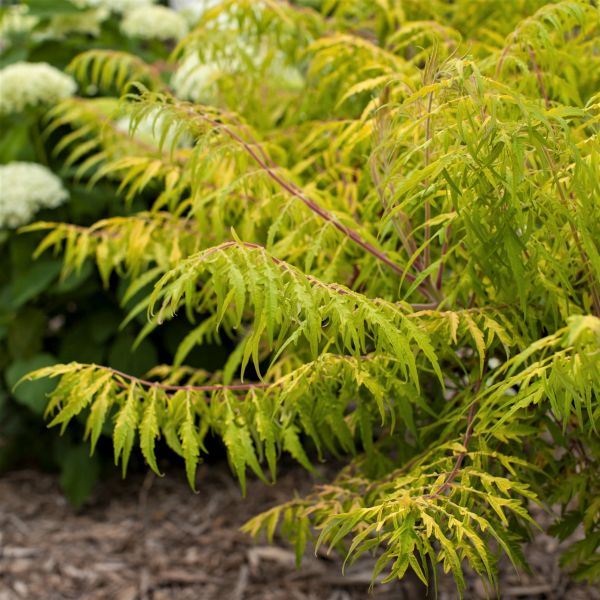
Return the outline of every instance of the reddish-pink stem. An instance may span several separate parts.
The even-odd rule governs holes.
[[[435,285],[437,290],[441,290],[442,287],[445,264],[444,260],[448,250],[449,246],[449,239],[451,232],[451,226],[449,225],[446,230],[445,237],[442,247],[441,252],[440,264],[439,266]]]
[[[247,391],[253,389],[265,389],[278,384],[262,383],[253,383],[224,385],[222,384],[193,386],[195,385],[182,385],[165,384],[151,381],[139,378],[110,367],[102,367],[112,373],[131,382],[136,383],[142,386],[147,387],[157,388],[170,391],[191,391],[204,392],[227,391]],[[122,383],[117,380],[116,383],[121,387],[125,387]]]
[[[332,225],[359,246],[403,277],[411,283],[416,281],[416,277],[408,272],[401,266],[397,264],[382,251],[363,239],[359,233],[347,226],[341,223],[330,213],[304,194],[304,192],[293,183],[283,178],[273,169],[278,167],[272,160],[263,158],[265,154],[259,144],[253,144],[260,148],[261,157],[256,150],[234,131],[225,125],[216,121],[205,115],[194,113],[212,126],[221,130],[232,139],[241,145],[265,173],[283,189],[304,203],[313,212]],[[423,296],[434,302],[438,300],[436,296],[425,283],[421,283],[416,288]]]
[[[467,428],[464,435],[462,444],[465,450],[460,453],[457,458],[454,466],[442,484],[433,492],[425,497],[428,499],[434,499],[444,493],[449,488],[459,472],[463,462],[468,452],[468,446],[472,436],[474,420],[477,408],[477,402],[474,402],[469,409],[467,416]],[[476,383],[474,389],[475,396],[477,395],[481,386],[482,378],[479,378]]]
[[[542,73],[540,68],[536,61],[535,54],[532,48],[528,48],[528,52],[534,69],[542,97],[543,97],[546,109],[550,109],[550,103],[543,79]]]

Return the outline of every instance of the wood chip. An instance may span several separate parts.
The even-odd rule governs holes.
[[[84,598],[88,600],[170,600],[366,600],[411,600],[425,597],[424,586],[408,577],[402,581],[378,586],[368,592],[375,557],[364,556],[341,576],[342,558],[334,552],[317,558],[308,551],[301,568],[296,570],[294,552],[289,548],[255,542],[238,530],[252,516],[311,489],[311,475],[296,467],[283,472],[276,486],[266,486],[255,479],[249,479],[246,499],[242,498],[226,465],[212,464],[200,467],[199,495],[192,494],[183,474],[172,470],[166,478],[146,478],[144,474],[102,483],[93,499],[76,512],[66,504],[55,477],[31,471],[14,472],[0,478],[0,600],[50,600]],[[547,537],[538,536],[524,549],[536,576],[515,578],[511,565],[501,562],[500,585],[502,598],[546,597],[550,599],[600,600],[600,596],[583,584],[576,584],[557,568],[558,551]],[[455,600],[456,592],[452,581],[442,574],[439,579],[439,599]],[[478,598],[475,575],[467,574],[466,598]],[[547,516],[542,513],[535,515],[545,527]]]

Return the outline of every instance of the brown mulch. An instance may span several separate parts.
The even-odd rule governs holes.
[[[308,554],[300,570],[295,569],[293,552],[284,545],[269,546],[239,533],[239,527],[256,513],[310,488],[312,478],[301,469],[290,468],[274,487],[250,480],[244,500],[225,465],[202,466],[198,494],[194,495],[178,472],[163,478],[134,476],[124,482],[117,480],[104,483],[84,508],[76,512],[65,500],[54,477],[33,471],[16,471],[0,478],[0,600],[40,599],[189,600],[415,600],[427,598],[424,588],[412,579],[376,586],[369,592],[371,559],[363,560],[342,575],[340,557]],[[551,538],[540,534],[525,551],[535,570],[534,576],[519,575],[503,566],[500,597],[536,600],[600,600],[600,592],[573,582],[557,568],[559,545]],[[464,598],[487,598],[484,587],[473,577]],[[441,578],[439,599],[451,600],[457,597],[448,580]]]

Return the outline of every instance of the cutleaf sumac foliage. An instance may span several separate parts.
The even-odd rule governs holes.
[[[48,232],[38,252],[63,252],[65,274],[94,260],[107,287],[124,279],[126,302],[135,299],[128,320],[148,316],[142,337],[168,319],[182,319],[190,328],[171,365],[159,365],[143,380],[101,365],[71,364],[46,368],[28,376],[60,378],[46,409],[52,424],[65,428],[73,417],[85,418],[92,448],[105,428],[111,425],[116,459],[125,471],[131,453],[140,450],[152,470],[160,472],[154,451],[159,440],[183,458],[192,488],[209,433],[223,439],[232,468],[244,489],[248,471],[266,481],[275,480],[278,460],[285,453],[310,470],[315,461],[342,456],[348,464],[330,484],[254,518],[245,528],[252,533],[280,534],[293,542],[300,559],[308,542],[340,549],[352,561],[367,551],[378,557],[374,574],[392,581],[410,570],[430,584],[440,563],[463,591],[465,564],[494,585],[500,555],[523,564],[520,547],[534,523],[529,511],[536,503],[555,511],[552,534],[565,539],[579,526],[584,534],[563,555],[563,565],[589,582],[599,577],[600,265],[600,12],[595,1],[423,2],[413,0],[381,2],[342,1],[321,3],[227,2],[208,11],[173,54],[173,67],[162,68],[126,54],[92,50],[76,58],[71,73],[107,96],[120,89],[122,100],[70,98],[51,111],[48,128],[66,131],[57,152],[90,186],[103,179],[118,180],[127,202],[141,194],[152,200],[144,213],[104,220],[89,228],[46,222],[29,227]],[[228,339],[234,348],[221,372],[211,372],[185,365],[190,352],[200,343]],[[181,93],[171,73],[190,59],[198,64],[185,89],[195,94]],[[114,125],[127,114],[130,131]],[[151,137],[135,135],[143,126],[151,129]]]

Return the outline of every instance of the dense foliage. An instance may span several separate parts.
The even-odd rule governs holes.
[[[288,2],[224,1],[207,10],[172,54],[172,63],[150,62],[141,53],[98,49],[81,53],[68,67],[82,89],[94,89],[94,97],[69,97],[49,111],[46,135],[60,135],[56,149],[72,179],[96,186],[117,181],[127,206],[142,198],[147,206],[128,215],[103,219],[88,227],[72,223],[38,222],[25,230],[47,233],[36,253],[62,252],[64,278],[74,276],[93,260],[107,289],[126,286],[121,303],[134,303],[125,324],[148,319],[136,342],[141,343],[174,320],[189,328],[171,363],[154,367],[143,379],[123,369],[78,361],[42,368],[28,378],[59,377],[46,409],[52,424],[65,428],[75,418],[84,420],[92,448],[106,428],[112,428],[115,457],[124,469],[137,446],[151,468],[159,472],[154,450],[159,439],[183,457],[191,486],[209,434],[221,437],[243,490],[247,469],[264,480],[275,479],[278,459],[285,452],[310,469],[312,457],[344,456],[348,463],[334,481],[257,517],[246,526],[251,533],[278,531],[294,543],[300,558],[309,540],[345,550],[350,561],[369,551],[379,556],[374,575],[399,578],[409,569],[431,584],[439,562],[463,590],[465,563],[494,585],[499,554],[523,564],[520,543],[528,537],[533,502],[556,512],[551,534],[565,539],[580,525],[584,534],[562,557],[575,576],[592,581],[600,577],[599,459],[600,391],[600,10],[596,2],[572,0],[550,3],[538,0],[426,2],[416,0]],[[207,340],[232,346],[223,368],[211,371],[189,354]]]
[[[61,258],[47,255],[35,260],[32,255],[43,234],[18,235],[18,227],[39,218],[88,226],[103,218],[134,214],[148,205],[142,196],[127,206],[117,191],[119,181],[104,181],[92,188],[74,178],[74,168],[65,165],[63,157],[54,152],[66,130],[45,136],[47,110],[60,100],[79,94],[94,94],[94,89],[83,89],[64,68],[79,52],[93,48],[127,49],[152,62],[166,59],[174,46],[133,39],[120,32],[126,2],[90,1],[88,7],[67,2],[41,0],[0,7],[0,230],[0,356],[0,471],[19,464],[36,464],[61,471],[61,482],[71,502],[81,504],[92,488],[100,470],[110,472],[110,447],[89,458],[87,449],[80,444],[83,425],[60,437],[47,430],[41,417],[46,403],[45,394],[54,387],[51,381],[36,381],[14,388],[15,383],[29,370],[75,359],[106,364],[140,375],[160,361],[172,361],[177,343],[186,334],[183,324],[174,323],[146,339],[133,353],[131,346],[144,324],[136,322],[119,328],[128,308],[120,306],[123,290],[117,286],[107,289],[90,263],[70,277],[60,279]]]

